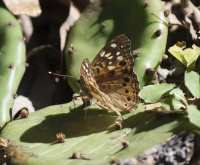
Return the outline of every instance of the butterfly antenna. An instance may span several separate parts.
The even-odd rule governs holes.
[[[74,76],[66,75],[60,74],[53,72],[49,71],[48,74],[51,75],[60,77],[67,78],[65,77],[76,79]]]

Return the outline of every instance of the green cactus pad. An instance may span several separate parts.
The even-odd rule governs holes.
[[[0,82],[1,86],[0,99],[0,128],[8,121],[10,120],[10,108],[11,108],[13,104],[13,100],[20,82],[24,73],[25,69],[25,46],[22,33],[21,28],[18,21],[15,18],[15,17],[6,10],[4,8],[0,8]]]
[[[79,78],[80,66],[84,58],[88,58],[91,60],[95,57],[99,50],[104,46],[106,42],[110,40],[115,36],[119,34],[124,34],[128,35],[133,42],[133,49],[139,48],[140,52],[137,59],[135,63],[135,70],[138,76],[141,87],[147,82],[147,77],[145,77],[145,73],[146,69],[155,68],[159,63],[165,50],[166,43],[167,37],[168,32],[167,31],[168,27],[163,14],[163,10],[161,1],[156,0],[152,0],[145,4],[144,1],[136,0],[117,0],[103,1],[102,5],[99,0],[93,0],[89,6],[83,13],[80,18],[72,29],[69,35],[69,39],[65,51],[67,66],[67,74],[74,76],[77,81]],[[79,87],[77,83],[74,79],[69,78],[69,84],[75,91],[79,91]]]
[[[58,164],[56,165],[79,164],[95,164],[99,165],[104,164],[108,164],[114,158],[126,158],[131,157],[143,152],[146,149],[156,144],[163,142],[175,132],[185,129],[184,124],[186,120],[183,115],[178,114],[162,114],[154,112],[144,112],[143,105],[139,105],[136,111],[124,115],[123,130],[108,131],[108,126],[112,125],[115,118],[114,114],[109,114],[105,111],[98,109],[94,107],[90,107],[85,110],[80,108],[74,109],[72,102],[67,104],[52,106],[43,109],[29,115],[28,119],[21,119],[8,123],[2,131],[1,136],[10,140],[11,144],[18,146],[21,150],[17,153],[21,152],[21,155],[26,155],[21,159],[13,154],[11,162],[19,162],[15,164],[23,163],[29,165],[47,164],[51,165]],[[57,132],[62,132],[66,135],[64,143],[59,143],[55,144],[55,137]],[[73,153],[80,153],[91,160],[84,160],[70,159]],[[121,141],[128,140],[129,144],[128,148],[122,149]]]

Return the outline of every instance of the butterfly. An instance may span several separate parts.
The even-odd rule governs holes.
[[[85,98],[89,100],[94,99],[96,100],[96,104],[110,112],[115,112],[119,116],[121,116],[121,112],[126,112],[126,111],[130,112],[134,106],[138,103],[139,99],[138,93],[139,91],[139,84],[136,75],[133,70],[133,56],[131,52],[131,42],[129,38],[122,34],[117,36],[105,45],[96,56],[92,62],[90,63],[88,59],[84,59],[81,65],[80,74],[80,80],[83,98]]]

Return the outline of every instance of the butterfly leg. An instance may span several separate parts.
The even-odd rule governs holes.
[[[83,103],[83,107],[87,107],[91,105],[91,99],[87,96],[82,96]]]
[[[122,129],[123,128],[122,124],[123,120],[123,118],[120,112],[119,111],[115,111],[116,115],[117,113],[117,119],[116,117],[115,122],[108,127],[109,130],[116,129]]]
[[[83,105],[83,101],[82,100],[81,95],[80,95],[76,93],[74,95],[73,93],[72,99],[73,105],[73,109],[76,109],[74,108],[81,106],[79,105]]]
[[[73,97],[73,101],[74,107],[77,107],[77,105],[80,106],[80,105],[84,108],[90,105],[91,105],[91,99],[87,96],[82,93],[78,94],[74,94]]]
[[[116,128],[117,127],[118,129],[122,129],[123,128],[122,121],[123,123],[123,119],[122,116],[118,116],[117,119],[116,119],[114,124]]]

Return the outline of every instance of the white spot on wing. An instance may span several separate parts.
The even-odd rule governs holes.
[[[100,55],[102,58],[105,54],[105,51],[104,51],[100,53]]]
[[[120,55],[120,54],[119,50],[116,54],[116,55]]]
[[[108,70],[112,70],[115,69],[115,66],[107,66]]]
[[[118,56],[117,59],[118,61],[122,61],[123,60],[123,56]]]
[[[117,44],[113,43],[110,45],[112,48],[116,48],[117,46]]]
[[[112,65],[112,61],[107,64]]]
[[[105,54],[105,57],[109,57],[111,54],[112,53],[109,53]]]
[[[84,64],[82,66],[84,71],[85,69],[86,71],[86,68]]]
[[[89,66],[88,63],[85,63],[85,65],[88,69]]]
[[[114,56],[110,56],[107,58],[111,60],[113,57]]]

